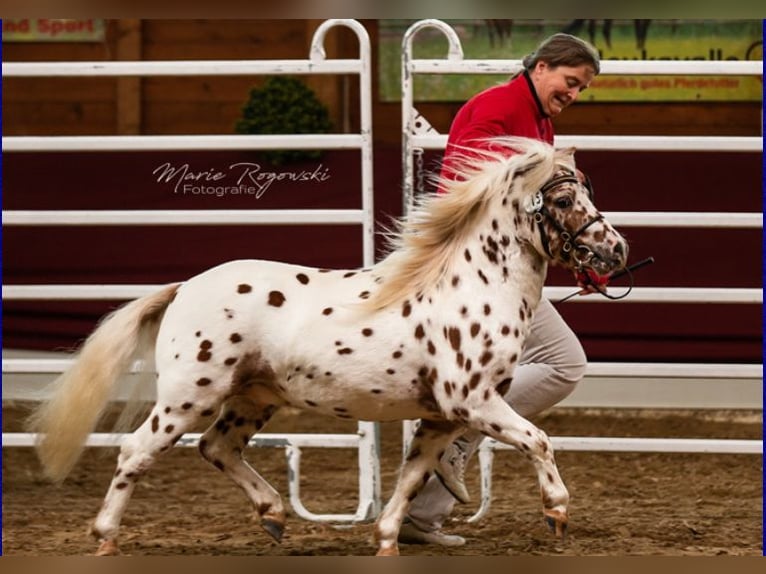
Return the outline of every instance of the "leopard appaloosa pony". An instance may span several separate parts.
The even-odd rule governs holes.
[[[317,269],[269,261],[247,260],[229,262],[127,304],[106,318],[83,346],[74,365],[56,380],[51,398],[32,415],[29,428],[38,433],[38,453],[49,477],[60,481],[69,473],[106,405],[110,390],[138,357],[154,355],[157,375],[157,401],[147,419],[123,441],[111,485],[90,531],[100,541],[99,554],[116,554],[119,524],[137,481],[159,456],[201,421],[209,426],[198,444],[202,456],[236,483],[249,498],[262,527],[278,541],[283,533],[286,512],[279,494],[243,458],[243,448],[279,408],[286,405],[336,417],[372,421],[422,419],[392,495],[378,519],[375,530],[379,555],[398,555],[397,536],[409,504],[451,441],[469,427],[517,448],[532,462],[539,480],[545,520],[561,536],[567,524],[568,493],[560,477],[548,437],[504,402],[550,262],[606,274],[626,265],[627,243],[594,207],[589,190],[576,175],[573,150],[559,151],[544,143],[518,138],[493,139],[487,151],[464,157],[456,180],[440,182],[448,193],[425,196],[391,233],[392,252],[372,268],[353,270]]]

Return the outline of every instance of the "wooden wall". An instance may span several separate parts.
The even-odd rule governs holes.
[[[54,79],[4,79],[3,126],[7,135],[54,134],[221,134],[230,133],[251,88],[263,81],[257,77],[192,77],[188,78]],[[105,43],[44,44],[7,43],[2,47],[5,61],[67,60],[278,59],[308,58],[311,37],[320,20],[109,20]],[[556,121],[558,134],[571,134],[760,135],[761,111],[760,103],[691,103],[628,104],[610,103],[581,103]],[[355,77],[316,76],[306,79],[330,108],[338,131],[347,131],[358,123],[357,82]],[[400,138],[400,104],[375,101],[373,110],[375,143],[398,146]],[[354,58],[359,53],[356,37],[349,29],[336,29],[328,35],[325,46],[329,56]],[[421,104],[417,107],[439,131],[446,132],[461,102]],[[377,95],[377,21],[363,21],[372,40],[374,91]]]

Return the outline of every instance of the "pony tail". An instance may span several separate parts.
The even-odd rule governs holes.
[[[58,483],[67,476],[78,459],[88,436],[101,418],[116,383],[138,357],[143,357],[154,345],[162,316],[175,295],[180,284],[173,284],[158,292],[130,302],[106,317],[84,343],[74,364],[49,385],[50,398],[35,409],[26,422],[27,431],[38,433],[36,448],[46,476]]]

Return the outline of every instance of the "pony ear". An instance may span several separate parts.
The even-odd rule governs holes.
[[[560,150],[563,154],[571,156],[575,156],[574,155],[576,151],[576,147],[574,146],[570,146],[566,148],[563,148]]]

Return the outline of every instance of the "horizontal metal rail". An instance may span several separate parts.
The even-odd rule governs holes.
[[[171,150],[185,151],[196,150],[208,151],[212,149],[221,150],[290,149],[359,149],[366,145],[366,137],[356,134],[297,134],[293,135],[153,135],[131,136],[7,136],[2,138],[3,150],[9,152],[80,151],[148,151]]]
[[[2,300],[125,300],[137,298],[161,289],[165,285],[157,284],[146,284],[124,285],[115,284],[105,285],[61,284],[63,285],[2,285]],[[693,303],[712,304],[717,303],[762,304],[763,290],[756,288],[676,288],[654,287],[635,287],[629,296],[619,301],[621,303]],[[543,288],[543,295],[555,302],[573,293],[573,287],[557,286]],[[568,301],[582,303],[602,303],[610,300],[596,295],[584,297],[574,297]],[[612,288],[616,294],[621,287],[616,286]]]
[[[635,61],[601,60],[600,65],[600,75],[700,75],[733,76],[763,76],[763,64],[761,60],[738,61]],[[517,59],[500,59],[494,60],[462,59],[462,54],[453,53],[446,59],[412,59],[407,62],[408,69],[415,74],[514,74],[523,68],[522,61]]]
[[[575,147],[578,151],[591,150],[616,151],[678,151],[721,152],[763,152],[763,140],[759,137],[737,136],[646,136],[632,135],[628,136],[618,135],[556,135],[555,145],[560,148]],[[444,150],[447,143],[447,134],[414,134],[409,136],[411,148]]]
[[[274,210],[88,210],[9,210],[3,212],[3,224],[16,226],[45,225],[55,226],[78,225],[190,225],[213,224],[217,225],[258,224],[336,224],[340,223],[355,224],[364,221],[364,212],[360,210]],[[625,227],[689,227],[763,229],[763,213],[743,212],[604,212],[604,216],[613,224]]]
[[[762,378],[762,364],[734,363],[654,363],[612,362],[594,362],[587,365],[586,376],[607,377],[623,376],[642,377],[691,378],[720,378],[725,379]],[[74,363],[75,358],[2,358],[2,373],[33,374],[48,374],[61,373]],[[132,367],[131,372],[140,372],[143,368],[142,363],[138,362]]]
[[[84,210],[11,210],[3,212],[3,226],[26,226],[139,225],[257,225],[357,224],[365,222],[365,212],[359,209],[335,210],[327,209],[305,210],[246,210],[102,210],[98,211]]]
[[[2,62],[2,75],[6,77],[66,77],[171,76],[262,75],[301,74],[359,74],[363,68],[361,60],[339,59],[331,60],[274,60],[265,61],[251,60],[211,60],[189,61],[178,60],[164,61],[135,61],[29,62]]]

